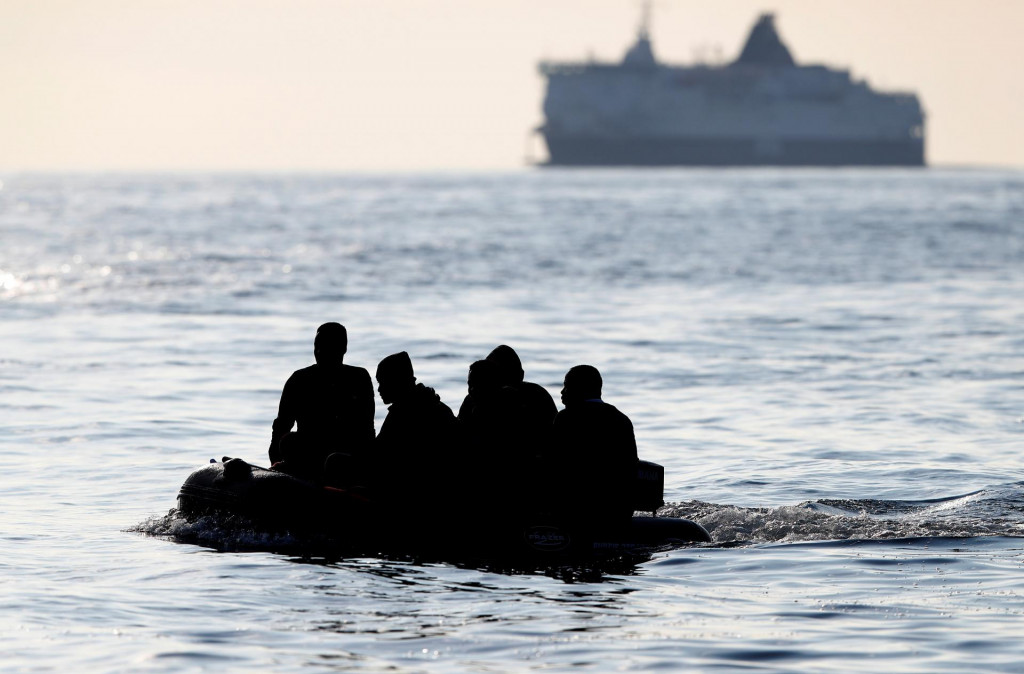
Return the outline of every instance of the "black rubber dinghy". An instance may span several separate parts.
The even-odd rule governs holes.
[[[322,486],[279,471],[253,466],[238,458],[215,462],[193,472],[185,481],[178,494],[178,514],[188,519],[210,516],[234,516],[260,529],[331,537],[341,547],[364,553],[429,551],[436,554],[583,555],[610,553],[710,542],[709,533],[699,524],[682,518],[634,516],[628,524],[584,533],[544,515],[530,515],[513,522],[497,522],[478,515],[455,513],[445,521],[416,521],[413,516],[389,516],[363,492]],[[652,513],[662,506],[664,471],[661,465],[640,461],[632,495],[636,511]]]

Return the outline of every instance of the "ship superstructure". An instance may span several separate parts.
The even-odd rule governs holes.
[[[636,40],[619,63],[581,62],[542,62],[538,68],[548,81],[544,105],[545,122],[539,129],[547,144],[551,165],[924,165],[924,114],[915,93],[878,93],[865,82],[852,79],[849,71],[818,65],[798,65],[775,29],[773,14],[763,14],[757,21],[737,59],[725,65],[673,66],[659,63],[653,52],[646,20],[642,22]]]

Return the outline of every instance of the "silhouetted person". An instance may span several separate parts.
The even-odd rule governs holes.
[[[466,478],[470,497],[479,502],[485,502],[489,513],[507,519],[516,516],[532,506],[535,489],[532,477],[537,467],[537,445],[533,443],[529,425],[526,421],[528,415],[523,396],[517,389],[504,385],[500,366],[491,360],[478,360],[470,366],[467,382],[471,404],[463,406],[458,420],[462,431],[467,465],[470,471]]]
[[[611,523],[619,524],[628,522],[633,513],[631,495],[638,457],[633,427],[628,417],[613,406],[601,400],[602,378],[597,369],[588,365],[579,365],[570,369],[565,377],[561,396],[565,408],[556,415],[552,429],[551,457],[554,476],[555,502],[560,513],[570,521],[586,530]]]
[[[525,374],[519,357],[513,349],[506,345],[499,345],[489,353],[485,360],[497,366],[493,369],[495,379],[498,386],[514,389],[518,395],[518,403],[522,408],[521,423],[525,425],[524,433],[537,452],[541,454],[541,443],[547,438],[549,430],[557,411],[553,398],[544,387],[532,382],[524,381]],[[458,415],[460,419],[470,412],[474,404],[472,391],[464,399]]]
[[[456,420],[450,408],[443,403],[434,389],[417,382],[409,355],[405,351],[385,357],[378,365],[376,375],[380,397],[390,407],[375,442],[373,463],[377,492],[386,508],[402,510],[412,504],[409,515],[415,518],[424,514],[437,514],[448,502],[452,487],[451,472],[457,455],[456,436]]]
[[[343,364],[348,342],[346,328],[331,321],[318,327],[314,343],[315,364],[294,372],[287,381],[282,392],[278,415],[273,424],[273,431],[269,454],[271,463],[288,472],[310,478],[321,478],[326,457],[337,451],[359,456],[367,451],[374,438],[374,393],[369,374],[365,369]],[[290,431],[297,423],[297,431]]]

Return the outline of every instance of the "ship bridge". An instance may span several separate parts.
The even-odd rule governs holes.
[[[775,28],[773,14],[765,13],[760,16],[751,31],[749,36],[734,65],[743,65],[785,67],[795,67],[796,63],[788,48],[782,41]]]

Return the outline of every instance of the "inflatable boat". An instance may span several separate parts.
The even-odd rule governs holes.
[[[648,461],[639,461],[631,499],[637,512],[651,512],[651,516],[634,515],[629,522],[601,527],[581,527],[547,513],[529,513],[503,516],[466,509],[439,516],[416,515],[423,510],[414,503],[385,507],[363,490],[328,487],[283,472],[251,465],[240,459],[225,457],[191,473],[178,493],[178,514],[191,521],[201,517],[230,517],[260,530],[326,537],[354,554],[396,553],[453,555],[554,556],[587,556],[596,554],[637,551],[711,541],[709,534],[700,524],[679,518],[653,516],[663,504],[664,468]]]

